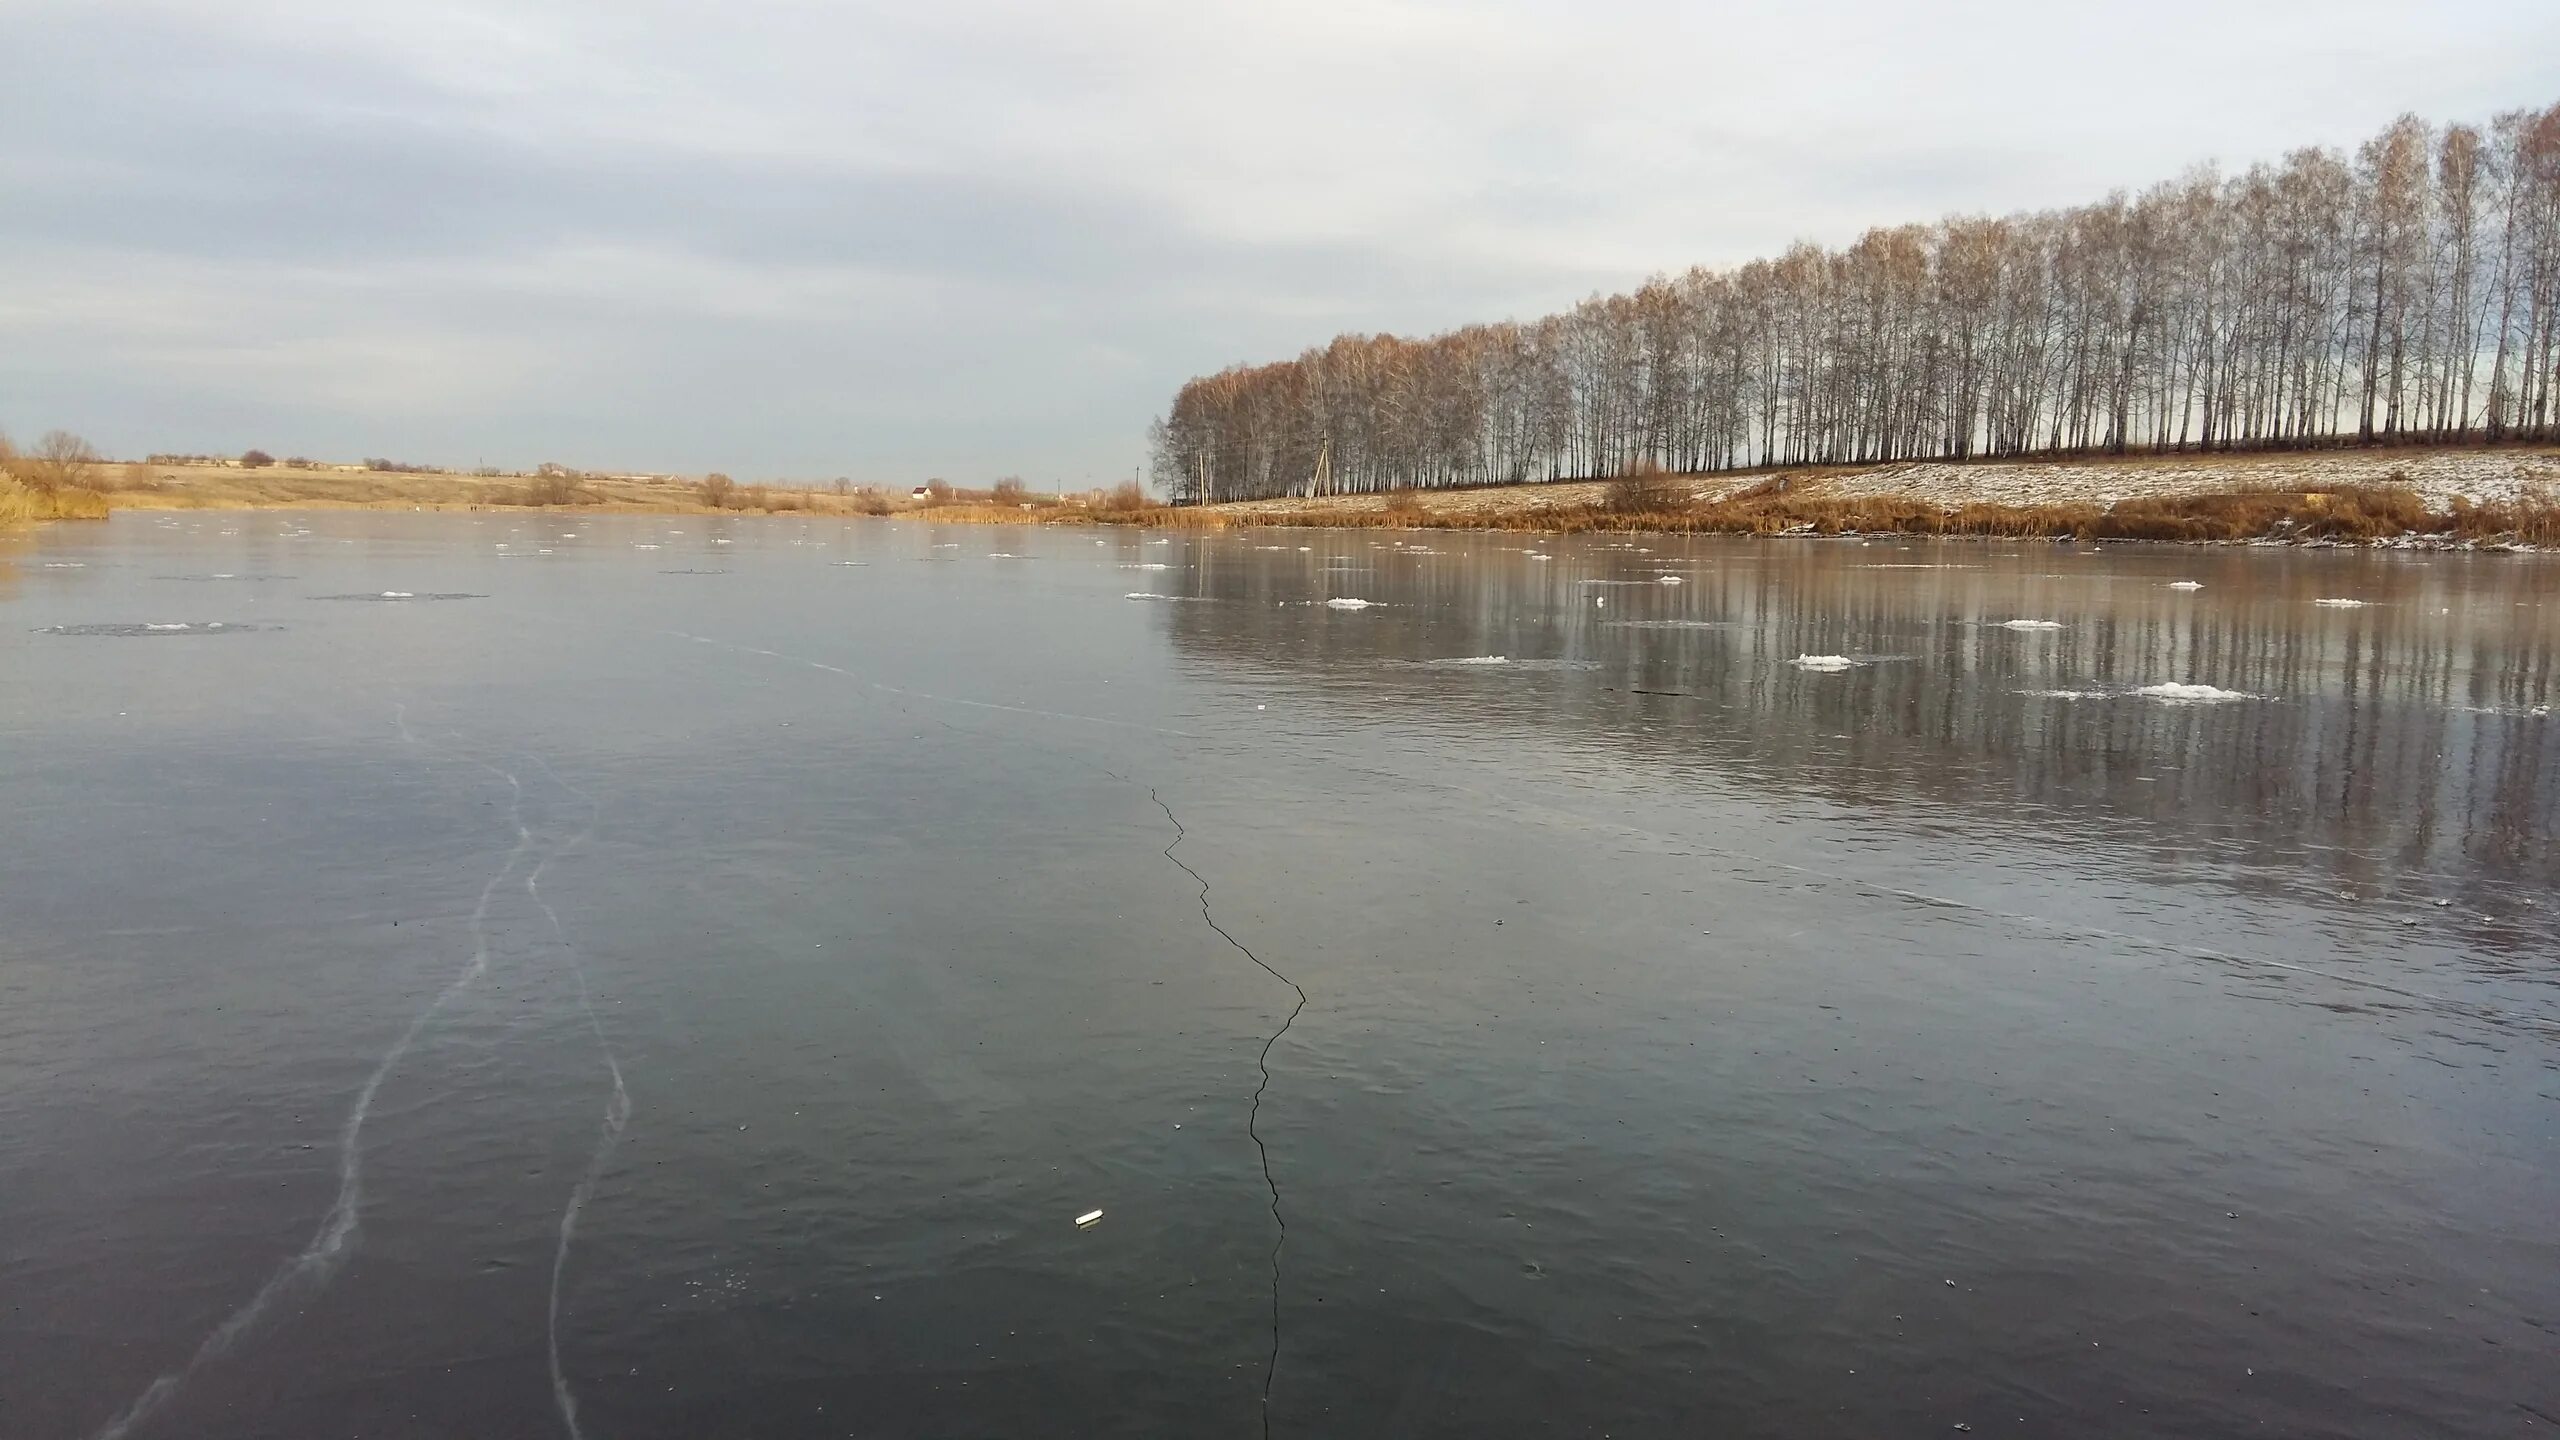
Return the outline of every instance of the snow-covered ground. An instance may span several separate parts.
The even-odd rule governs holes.
[[[2406,449],[2067,461],[1920,462],[1797,472],[1790,493],[1809,498],[1896,496],[1951,506],[1974,502],[2026,506],[2073,504],[2110,505],[2122,499],[2256,489],[2307,490],[2353,485],[2405,485],[2417,491],[2432,509],[2445,509],[2457,495],[2479,503],[2531,500],[2560,504],[2560,452],[2547,449],[2436,450]],[[1608,498],[1608,482],[1573,481],[1426,493],[1420,503],[1430,514],[1490,515],[1597,504]],[[1237,502],[1215,509],[1297,517],[1385,511],[1388,501],[1382,494]],[[1671,481],[1701,502],[1720,499],[1768,481],[1768,471],[1742,475],[1688,476]]]
[[[2084,461],[2062,463],[1984,462],[1965,464],[1930,462],[1881,466],[1808,481],[1801,494],[1831,496],[1905,496],[1949,504],[1992,503],[2013,505],[2112,504],[2121,499],[2252,489],[2301,490],[2353,485],[2404,485],[2417,491],[2433,510],[2446,508],[2457,495],[2478,504],[2523,499],[2560,500],[2560,456],[2535,450],[2320,452],[2166,460]]]

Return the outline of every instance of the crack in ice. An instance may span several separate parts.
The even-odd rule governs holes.
[[[584,1440],[576,1398],[561,1359],[560,1328],[562,1287],[578,1223],[629,1121],[631,1104],[622,1069],[602,1025],[583,962],[552,905],[541,896],[538,883],[543,870],[554,861],[578,849],[592,836],[601,816],[601,804],[560,776],[544,758],[532,757],[553,782],[588,806],[589,822],[577,835],[542,858],[526,876],[525,889],[530,899],[544,913],[555,941],[567,954],[582,1012],[612,1081],[600,1133],[581,1178],[562,1213],[550,1275],[546,1330],[547,1354],[554,1400],[570,1440]]]
[[[1261,1430],[1266,1439],[1270,1433],[1269,1408],[1281,1343],[1281,1254],[1286,1242],[1286,1223],[1267,1145],[1258,1129],[1259,1110],[1272,1077],[1268,1058],[1279,1040],[1289,1032],[1309,1001],[1303,987],[1253,952],[1220,924],[1211,911],[1209,881],[1173,852],[1187,837],[1187,830],[1154,787],[1149,787],[1149,796],[1177,832],[1161,854],[1198,884],[1200,911],[1205,924],[1223,940],[1259,968],[1291,989],[1296,1001],[1281,1026],[1266,1038],[1257,1058],[1260,1078],[1252,1097],[1247,1128],[1259,1156],[1262,1172],[1270,1196],[1269,1207],[1277,1231],[1271,1253],[1271,1342],[1261,1394]]]
[[[120,1440],[164,1406],[200,1368],[224,1356],[265,1317],[279,1299],[303,1286],[324,1286],[344,1261],[359,1237],[363,1197],[362,1132],[380,1089],[434,1019],[486,972],[491,954],[486,921],[495,892],[521,861],[533,838],[522,817],[523,787],[514,775],[486,766],[506,781],[510,791],[509,819],[518,836],[501,867],[484,885],[469,921],[474,950],[468,962],[385,1050],[358,1093],[339,1133],[339,1188],[333,1204],[304,1248],[272,1273],[255,1294],[210,1332],[184,1364],[159,1376],[95,1434],[95,1440]],[[403,739],[427,749],[407,728],[404,712],[395,712],[395,721]]]

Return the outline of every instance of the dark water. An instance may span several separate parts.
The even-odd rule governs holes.
[[[2560,1423],[2559,562],[2531,558],[1787,542],[1635,542],[1269,533],[1205,538],[743,520],[353,515],[124,516],[0,549],[0,1436],[462,1436],[1503,1435],[2533,1435]]]

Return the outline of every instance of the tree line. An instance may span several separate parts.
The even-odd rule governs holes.
[[[2312,146],[2230,176],[2202,166],[2178,180],[2071,209],[1873,229],[1842,251],[1805,243],[1730,270],[1695,268],[1534,321],[1471,326],[1428,338],[1347,334],[1290,360],[1189,380],[1151,432],[1155,479],[1175,501],[1192,502],[1793,465],[2151,450],[2298,448],[2341,443],[2549,440],[2560,432],[2560,106],[2439,127],[2405,115],[2349,154]]]

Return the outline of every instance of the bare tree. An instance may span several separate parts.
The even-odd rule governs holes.
[[[32,488],[49,493],[72,489],[91,488],[100,462],[99,457],[87,441],[70,432],[57,429],[44,434],[31,452],[19,458],[15,467],[18,477]]]
[[[1839,252],[1805,244],[1728,272],[1693,269],[1529,323],[1470,327],[1427,338],[1350,334],[1281,363],[1235,368],[1186,383],[1149,436],[1156,482],[1177,503],[1618,475],[1641,463],[1675,471],[2081,451],[2265,448],[2425,437],[2539,438],[2553,432],[2560,393],[2560,108],[2501,116],[2487,132],[2402,117],[2351,156],[2310,147],[2228,177],[2211,170],[2072,210],[1876,229]]]

